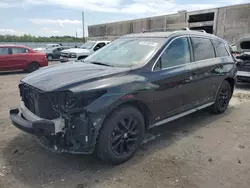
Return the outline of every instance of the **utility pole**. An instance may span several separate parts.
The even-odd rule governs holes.
[[[83,41],[85,44],[85,32],[84,19],[84,10],[82,13],[82,25],[83,37]]]

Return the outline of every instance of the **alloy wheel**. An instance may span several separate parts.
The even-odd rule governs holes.
[[[111,148],[113,152],[117,155],[122,156],[128,154],[132,151],[133,151],[137,143],[140,130],[139,128],[137,119],[131,116],[122,119],[119,121],[118,122],[114,128],[114,129],[111,136]]]
[[[224,109],[227,108],[230,98],[230,87],[226,84],[225,83],[220,91],[218,98],[218,102],[219,106],[220,109]]]

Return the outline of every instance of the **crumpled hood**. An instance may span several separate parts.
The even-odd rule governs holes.
[[[90,50],[86,49],[76,48],[71,48],[73,49],[62,50],[62,53],[90,53]]]
[[[109,77],[115,74],[124,72],[125,73],[131,69],[125,68],[111,67],[99,65],[89,64],[81,62],[71,62],[69,63],[59,64],[40,69],[28,75],[21,80],[21,82],[24,82],[39,89],[43,91],[56,91],[69,89],[78,85],[103,78],[104,77]]]

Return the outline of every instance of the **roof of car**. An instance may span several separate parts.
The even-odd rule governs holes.
[[[22,45],[8,44],[0,44],[0,47],[10,47],[8,48],[17,47],[24,48],[28,48],[31,49],[29,47]]]
[[[93,40],[89,40],[86,42],[110,42],[112,41],[104,40],[96,40],[98,41]]]
[[[211,34],[198,31],[190,30],[178,30],[180,31],[166,32],[148,32],[132,34],[125,35],[122,37],[133,37],[138,38],[136,37],[141,37],[159,38],[166,38],[170,36],[175,36],[188,35],[192,35],[208,37],[216,38],[221,39],[216,36]]]
[[[51,43],[49,44],[45,44],[48,45],[61,45],[57,43]]]

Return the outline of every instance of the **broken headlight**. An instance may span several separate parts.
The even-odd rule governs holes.
[[[98,91],[90,92],[78,93],[77,95],[70,91],[66,91],[68,92],[61,92],[53,95],[53,97],[51,97],[51,102],[54,109],[62,113],[74,113],[87,106],[100,97],[106,93],[106,91]]]

